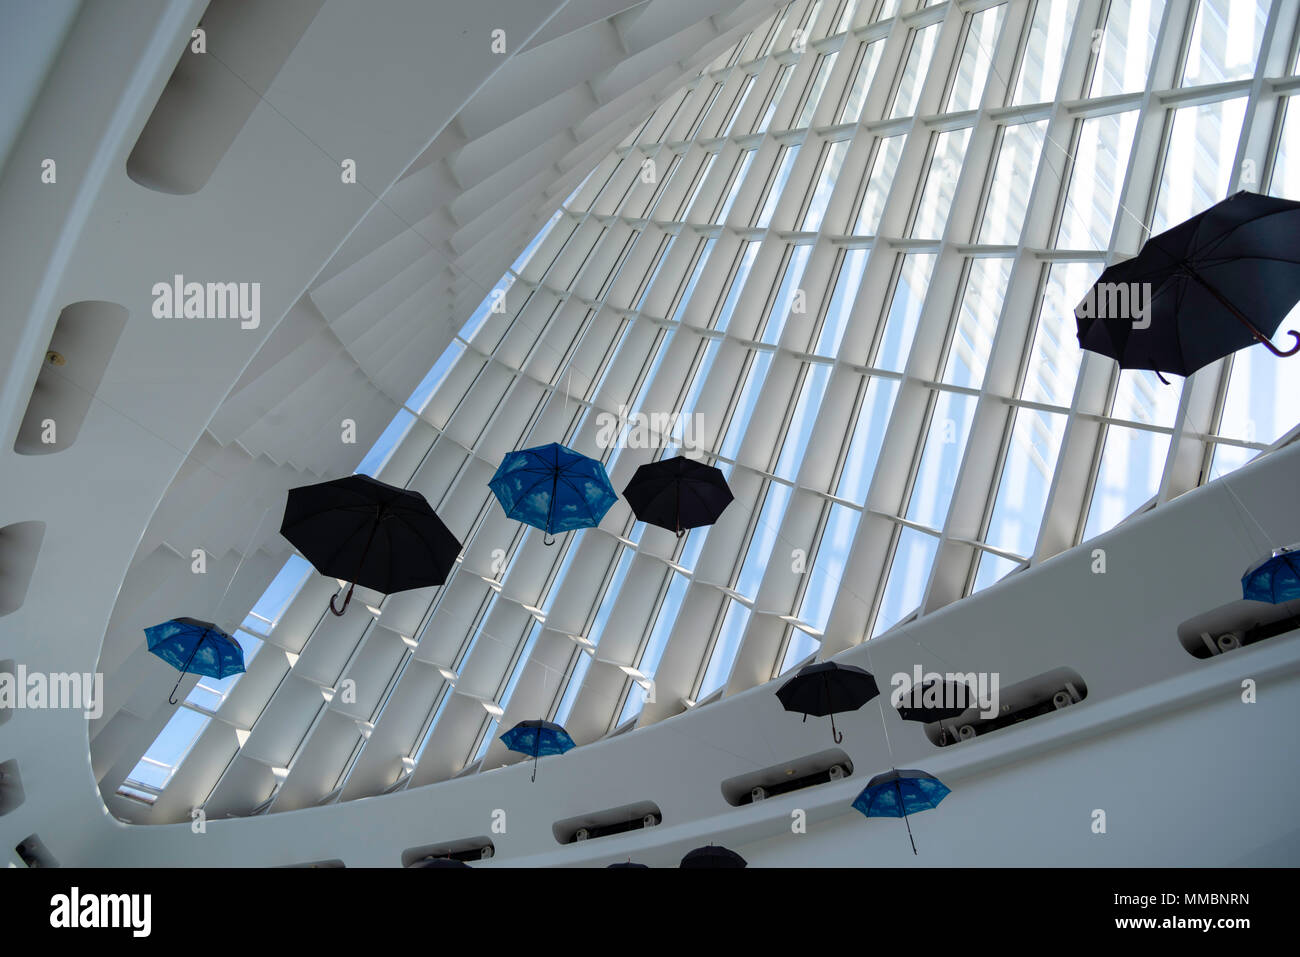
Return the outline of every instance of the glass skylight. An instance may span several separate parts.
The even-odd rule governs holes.
[[[563,202],[471,314],[357,469],[420,491],[464,538],[463,556],[444,587],[387,598],[379,624],[341,626],[260,603],[245,628],[250,641],[283,648],[322,642],[344,663],[378,660],[400,642],[401,664],[367,719],[374,732],[294,714],[308,734],[289,760],[289,780],[315,735],[339,735],[311,751],[317,776],[350,799],[511,761],[494,743],[502,727],[533,717],[581,728],[578,743],[694,708],[891,629],[1115,527],[1133,514],[1242,465],[1294,431],[1300,388],[1272,356],[1255,347],[1170,385],[1078,348],[1073,309],[1105,266],[1135,253],[1143,241],[1243,187],[1300,199],[1300,122],[1288,108],[1296,80],[1267,74],[1268,64],[1296,65],[1294,8],[1261,0],[984,3],[796,0],[742,37],[632,129]],[[614,510],[606,522],[547,546],[503,519],[485,484],[503,452],[557,440],[603,460],[611,471],[680,451],[682,435],[651,451],[596,443],[597,420],[618,412],[701,416],[698,456],[724,470],[737,497],[718,525],[675,538]],[[221,721],[230,687],[196,688],[126,785],[140,801],[159,795],[211,721]],[[269,681],[256,713],[309,708]],[[1214,409],[1211,423],[1181,429],[1180,408]],[[224,764],[192,772],[219,798]],[[270,669],[276,656],[261,649],[251,667]]]

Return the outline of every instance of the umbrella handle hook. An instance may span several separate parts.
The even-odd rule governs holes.
[[[548,541],[549,532],[544,532],[544,537],[543,542],[545,546],[553,546],[557,540],[554,536],[550,536]]]
[[[1280,357],[1288,357],[1297,354],[1300,350],[1300,332],[1293,330],[1288,330],[1287,334],[1291,336],[1295,343],[1293,347],[1284,351],[1279,349],[1266,337],[1261,337],[1262,344],[1272,353]]]
[[[1240,322],[1250,331],[1255,338],[1271,352],[1278,357],[1287,357],[1300,353],[1300,333],[1293,330],[1288,330],[1296,344],[1290,349],[1285,351],[1278,349],[1258,327],[1197,272],[1185,264],[1182,269],[1204,288]]]
[[[834,715],[832,712],[831,716],[831,720],[834,743],[842,743],[843,737],[843,733],[837,730],[835,726]]]
[[[330,610],[335,616],[342,617],[345,613],[348,606],[351,600],[355,585],[355,581],[350,586],[345,596],[342,608],[338,608],[335,604],[336,595],[330,596],[329,606]]]

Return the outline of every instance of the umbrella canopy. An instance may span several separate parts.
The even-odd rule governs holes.
[[[807,716],[831,716],[833,737],[836,743],[842,742],[843,735],[835,729],[834,714],[857,710],[880,693],[873,675],[860,668],[828,661],[804,666],[795,676],[786,681],[776,693],[785,710]]]
[[[1270,557],[1251,567],[1242,577],[1243,598],[1277,604],[1300,599],[1300,544],[1277,549]]]
[[[607,869],[617,868],[630,869],[648,869],[648,865],[640,863],[634,862],[630,860],[623,862],[617,862],[607,865]]]
[[[680,539],[688,529],[713,524],[734,498],[722,472],[713,466],[680,455],[640,466],[624,490],[623,495],[639,520],[675,532]]]
[[[1293,239],[1300,231],[1300,202],[1242,191],[1167,231],[1151,238],[1136,257],[1107,268],[1075,311],[1080,347],[1117,359],[1121,367],[1187,375],[1216,360],[1258,342],[1280,357],[1300,352],[1300,333],[1290,331],[1297,345],[1283,353],[1269,339],[1300,298],[1300,252]]]
[[[743,868],[747,866],[747,861],[737,853],[721,846],[709,845],[694,849],[685,855],[680,862],[680,868],[712,869]]]
[[[533,781],[536,776],[537,760],[542,756],[563,754],[576,746],[569,734],[560,725],[542,720],[527,720],[519,723],[499,737],[509,750],[534,757]]]
[[[928,772],[916,770],[895,770],[873,776],[851,805],[867,817],[903,817],[906,824],[908,815],[936,807],[951,790]],[[907,828],[914,855],[916,849],[909,822]]]
[[[462,861],[446,857],[427,857],[415,862],[410,865],[411,868],[443,868],[472,869],[469,864]]]
[[[186,672],[219,679],[244,672],[245,666],[243,650],[238,641],[212,623],[187,617],[181,617],[144,629],[149,651],[181,672],[168,702],[176,704],[175,693]]]
[[[558,532],[596,526],[618,498],[601,463],[557,443],[507,453],[489,484],[508,517],[540,529],[552,536]]]
[[[904,694],[897,707],[898,713],[903,720],[927,723],[954,718],[962,714],[977,701],[976,695],[967,684],[933,679],[912,687],[909,693]]]
[[[354,475],[324,483],[290,489],[280,532],[323,575],[352,583],[340,610],[330,598],[330,611],[339,616],[345,612],[357,584],[386,594],[444,583],[462,546],[433,511],[420,493],[392,486],[364,475]]]

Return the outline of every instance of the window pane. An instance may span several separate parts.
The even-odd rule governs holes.
[[[885,43],[879,40],[865,44],[865,49],[847,99],[837,119],[837,123],[857,123],[861,118],[861,113]]]
[[[797,119],[791,128],[796,129],[810,125],[834,64],[837,57],[836,52],[820,57],[814,80]]]
[[[1117,211],[1138,117],[1138,110],[1086,119],[1082,124],[1061,223],[1057,233],[1056,247],[1068,249],[1107,250]]]
[[[1147,370],[1122,370],[1119,375],[1112,413],[1114,417],[1145,424],[1171,427],[1174,423],[1182,390],[1175,385],[1167,385],[1161,382],[1155,373]]]
[[[815,423],[830,376],[831,366],[819,363],[811,365],[807,369],[793,415],[784,440],[774,474],[789,481],[794,481],[804,458],[804,454]]]
[[[725,331],[728,325],[758,252],[760,244],[756,242],[743,242],[740,262],[717,318],[712,327],[718,331]]]
[[[773,353],[766,351],[754,353],[738,401],[727,428],[726,437],[720,452],[723,457],[734,459],[738,453],[771,362]]]
[[[1091,98],[1139,91],[1145,88],[1165,4],[1164,0],[1112,0],[1108,12],[1090,92]]]
[[[985,540],[990,545],[1027,558],[1031,555],[1036,541],[1067,422],[1066,415],[1025,408],[1016,410],[1010,439]],[[1008,563],[1004,575],[1014,564]],[[987,554],[982,562],[988,564]]]
[[[1156,209],[1151,226],[1153,234],[1160,233],[1202,211],[1225,197],[1231,178],[1246,105],[1245,97],[1180,109],[1176,111],[1165,161]]]
[[[765,110],[758,123],[751,132],[756,133],[761,133],[766,131],[775,114],[790,78],[792,71],[790,65],[781,65],[772,95]]]
[[[1018,567],[1016,563],[989,552],[982,552],[975,581],[971,593],[973,594],[980,591],[1004,577]]]
[[[711,154],[698,172],[690,195],[685,204],[680,219],[688,220],[705,182],[717,159],[717,154]]]
[[[937,41],[940,24],[935,24],[913,32],[907,62],[896,94],[893,108],[890,115],[894,118],[913,115],[918,105],[924,81],[928,72]]]
[[[1015,245],[1019,240],[1047,128],[1047,120],[1010,126],[1004,129],[997,162],[978,240],[981,244]]]
[[[754,597],[778,538],[778,534],[792,490],[789,486],[776,482],[769,482],[762,509],[758,518],[735,589],[739,593],[750,598]]]
[[[939,133],[935,139],[935,147],[926,179],[925,186],[911,232],[911,237],[937,239],[942,238],[971,131],[967,128]]]
[[[961,393],[940,392],[936,401],[920,463],[905,517],[909,520],[939,530],[943,527],[968,439],[977,401],[977,397]]]
[[[1100,275],[1102,266],[1097,263],[1057,263],[1050,268],[1021,395],[1027,400],[1066,407],[1071,404],[1082,355],[1077,338],[1077,323],[1072,310]]]
[[[889,379],[871,378],[868,383],[839,480],[834,495],[862,505],[865,501],[869,485],[873,475],[898,388],[898,382]]]
[[[840,590],[845,567],[861,514],[858,510],[839,504],[832,504],[825,528],[818,542],[816,554],[810,571],[807,587],[796,616],[819,632],[825,630],[834,601]],[[796,630],[791,642],[805,647],[803,639],[812,642],[812,638]],[[797,653],[796,661],[805,657],[813,649],[808,648]]]
[[[1253,76],[1267,20],[1269,0],[1200,0],[1183,74],[1182,85],[1187,86],[1216,83],[1247,78]]]
[[[1300,118],[1300,110],[1292,110],[1293,98],[1288,98],[1283,101],[1285,115],[1272,172],[1269,191],[1270,195],[1288,198],[1300,198]]]
[[[676,620],[690,579],[682,575],[673,573],[671,583],[659,608],[651,634],[635,666],[641,673],[653,678]],[[634,683],[627,696],[618,724],[622,724],[641,711],[645,701],[645,696],[640,686]]]
[[[754,88],[757,77],[751,74],[745,78],[741,90],[735,99],[726,119],[725,126],[718,135],[724,137],[730,135],[747,99]]]
[[[934,254],[924,253],[905,256],[880,343],[873,364],[876,368],[899,372],[903,371],[910,353],[917,324],[936,258]]]
[[[717,224],[724,223],[742,186],[746,174],[752,162],[755,152],[753,148],[742,153],[726,197],[722,206],[713,222]]]
[[[939,542],[935,537],[909,528],[903,528],[900,533],[897,547],[886,584],[882,601],[872,633],[873,637],[889,629],[918,607],[922,600]]]
[[[1052,101],[1055,96],[1066,51],[1078,6],[1077,0],[1038,0],[1035,6],[1032,23],[1012,104],[1019,105]]]
[[[793,247],[779,288],[770,313],[762,331],[761,341],[768,344],[776,344],[783,330],[813,247],[808,244]]]
[[[850,141],[845,140],[830,144],[826,151],[811,202],[800,229],[806,232],[814,232],[820,229]]]
[[[771,218],[780,199],[800,148],[799,144],[787,147],[783,147],[782,152],[775,175],[769,187],[768,193],[755,224],[756,228],[765,228],[770,224]]]
[[[1271,444],[1285,436],[1300,420],[1300,378],[1260,346],[1253,346],[1233,354],[1228,388],[1218,432],[1222,436],[1248,442]],[[1218,450],[1224,456],[1220,465],[1235,468],[1256,456],[1257,451],[1223,446]],[[1282,325],[1281,329],[1300,328],[1300,309],[1296,309]]]
[[[725,685],[735,659],[750,613],[746,606],[733,600],[729,600],[727,609],[707,667],[697,700],[702,700]]]
[[[906,136],[904,134],[885,138],[879,141],[876,156],[853,230],[853,235],[875,235],[884,206],[897,169]]]
[[[1107,429],[1101,464],[1083,538],[1087,540],[1112,528],[1135,511],[1157,492],[1162,475],[1169,444],[1169,435],[1111,425]]]
[[[1004,258],[977,258],[971,260],[954,337],[949,349],[943,379],[945,383],[977,389],[982,383],[1002,307],[1006,286],[1009,281],[1013,260]]]
[[[1000,5],[976,13],[970,19],[957,72],[948,101],[947,112],[956,112],[975,109],[979,106],[991,66],[993,52],[1000,30],[1006,6]]]
[[[840,266],[831,298],[814,351],[819,355],[832,356],[836,355],[854,305],[862,278],[870,253],[869,249],[855,248],[846,251]]]

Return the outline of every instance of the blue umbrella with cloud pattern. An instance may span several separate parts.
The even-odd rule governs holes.
[[[489,484],[508,517],[543,530],[549,537],[561,532],[596,526],[618,498],[600,462],[557,443],[507,453]],[[550,545],[555,542],[552,537],[544,543]]]
[[[1267,558],[1251,567],[1242,577],[1243,599],[1279,604],[1300,598],[1300,544],[1277,549]]]
[[[577,746],[564,728],[557,724],[542,720],[524,720],[499,737],[510,750],[534,757],[534,765],[532,780],[536,779],[537,761],[541,756],[562,754]]]
[[[169,700],[172,705],[177,704],[175,693],[186,672],[219,679],[245,672],[244,652],[237,641],[213,623],[186,617],[181,617],[144,629],[149,651],[181,672]]]
[[[907,817],[911,814],[936,807],[951,790],[928,772],[916,770],[895,770],[873,776],[851,805],[867,817],[902,817],[906,824],[914,855],[917,853]]]

